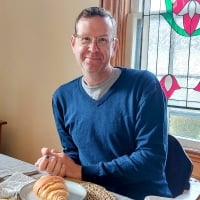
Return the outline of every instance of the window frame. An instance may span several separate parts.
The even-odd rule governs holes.
[[[126,65],[128,66],[132,66],[132,68],[140,69],[144,69],[146,70],[147,63],[148,47],[148,43],[139,43],[139,46],[137,42],[141,37],[143,41],[148,41],[149,19],[145,18],[146,21],[144,21],[143,31],[138,31],[138,27],[141,27],[141,20],[143,20],[141,10],[142,12],[141,5],[145,2],[140,0],[135,0],[134,3],[131,8],[131,12],[128,16],[127,21],[127,32],[126,30],[127,35],[126,38],[130,38],[131,36],[131,40],[129,39],[126,40]],[[181,143],[184,147],[184,148],[191,149],[200,150],[200,140],[195,140],[190,138],[186,138],[178,136],[176,136]],[[173,113],[169,113],[175,111],[172,111],[171,106],[168,106],[168,117]],[[139,61],[138,61],[137,58],[144,58]],[[150,0],[147,1],[150,2]],[[190,113],[189,111],[188,114]]]

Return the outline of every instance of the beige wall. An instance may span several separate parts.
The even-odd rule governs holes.
[[[78,0],[1,0],[0,3],[0,95],[0,119],[5,120],[9,123],[3,127],[2,149],[3,153],[34,163],[39,156],[41,147],[45,146],[58,149],[61,149],[60,144],[55,126],[51,108],[51,97],[53,92],[59,85],[76,77],[81,73],[80,68],[76,63],[72,53],[69,41],[74,27],[74,19],[81,9],[88,6],[98,6],[100,0],[86,0],[82,1]]]

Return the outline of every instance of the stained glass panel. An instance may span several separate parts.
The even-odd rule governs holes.
[[[200,128],[199,124],[200,120],[200,0],[138,0],[141,6],[138,12],[134,15],[137,22],[137,31],[132,34],[137,34],[137,39],[134,43],[135,47],[133,52],[137,55],[133,60],[131,64],[137,68],[146,69],[154,73],[158,78],[165,94],[167,95],[168,103],[169,133],[178,136],[181,141],[188,147],[198,149],[200,150]]]
[[[185,108],[200,109],[200,85],[199,90],[195,90],[200,80],[200,41],[200,35],[198,35],[200,24],[200,2],[196,1],[187,1],[178,0],[174,1],[168,0],[162,0],[158,1],[150,0],[146,0],[144,6],[144,18],[145,22],[148,22],[148,46],[147,61],[144,61],[148,64],[145,68],[157,75],[158,79],[161,80],[164,76],[172,74],[175,78],[170,82],[172,91],[174,82],[174,79],[180,87],[172,92],[167,96],[169,106],[181,107]],[[163,82],[165,89],[169,90],[169,82]],[[147,34],[146,30],[143,34]],[[195,20],[195,23],[191,20]]]

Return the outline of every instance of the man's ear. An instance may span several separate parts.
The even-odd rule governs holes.
[[[114,57],[117,52],[119,45],[119,40],[116,38],[114,38],[112,49],[112,55],[110,56]]]
[[[74,49],[76,37],[75,39],[74,35],[72,35],[70,41],[71,46],[72,50]]]

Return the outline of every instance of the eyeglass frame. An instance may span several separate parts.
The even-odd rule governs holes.
[[[109,36],[107,35],[97,36],[95,37],[84,35],[83,36],[76,33],[72,35],[76,38],[78,38],[79,41],[78,41],[81,46],[85,46],[85,47],[90,45],[94,39],[96,41],[96,45],[99,47],[105,47],[109,45],[110,43],[116,39],[115,37],[109,38]],[[81,39],[88,39],[88,42],[87,40],[83,41],[79,40]],[[107,39],[107,41],[102,40],[100,39]]]

